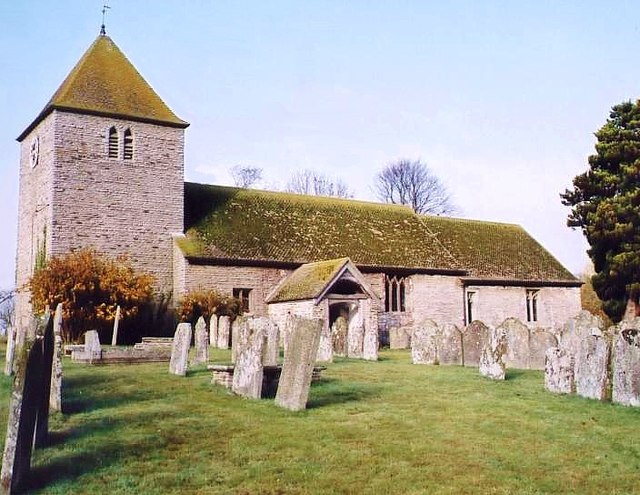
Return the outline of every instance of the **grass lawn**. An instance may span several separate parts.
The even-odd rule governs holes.
[[[211,385],[209,373],[202,367],[192,370],[185,379],[168,374],[168,364],[94,367],[64,361],[64,413],[52,416],[50,446],[35,452],[30,490],[34,493],[61,494],[143,494],[284,494],[295,493],[406,494],[429,493],[460,494],[607,493],[640,493],[640,410],[572,397],[554,396],[544,391],[542,372],[511,370],[505,382],[493,382],[479,376],[476,368],[411,366],[408,351],[383,351],[379,363],[340,359],[329,365],[321,382],[312,386],[308,411],[293,413],[277,408],[271,400],[252,401],[230,395],[224,388]],[[1,375],[0,427],[4,436],[10,379]],[[215,350],[212,361],[228,362],[229,353]]]

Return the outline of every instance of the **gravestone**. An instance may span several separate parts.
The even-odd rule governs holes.
[[[489,340],[482,350],[479,365],[479,372],[481,375],[494,380],[504,380],[506,375],[506,370],[505,361],[507,350],[507,343],[506,336],[503,329],[499,328],[490,330],[489,335]]]
[[[285,355],[286,355],[288,345],[289,337],[293,328],[295,316],[291,313],[287,313],[285,320],[284,327],[280,333],[280,343]]]
[[[209,343],[211,347],[217,348],[218,344],[218,317],[215,313],[211,315],[209,329]]]
[[[290,337],[289,350],[286,354],[276,395],[275,402],[278,406],[294,411],[304,410],[306,406],[320,339],[323,323],[321,319],[310,319],[296,318]]]
[[[378,339],[378,328],[365,328],[364,340],[363,347],[363,359],[371,361],[377,361],[378,359],[379,340]]]
[[[121,317],[121,309],[119,305],[118,305],[116,309],[116,313],[114,319],[113,329],[112,336],[112,341],[111,345],[116,347],[117,343],[117,339],[118,335],[119,324]]]
[[[5,367],[4,371],[5,375],[9,376],[13,374],[13,370],[14,358],[16,343],[16,334],[17,330],[16,325],[12,324],[7,327],[7,345],[5,359]]]
[[[264,372],[262,361],[267,338],[263,329],[263,324],[241,316],[236,321],[238,325],[234,325],[235,329],[234,337],[238,340],[233,342],[236,355],[235,367],[233,372],[232,391],[236,394],[250,398],[261,399]]]
[[[323,324],[321,332],[317,357],[318,362],[333,362],[333,340],[332,329],[327,325]]]
[[[38,335],[42,335],[41,343],[42,347],[42,356],[40,365],[40,378],[41,382],[39,386],[38,396],[39,404],[37,416],[34,445],[37,447],[45,446],[48,440],[49,422],[49,402],[51,391],[51,387],[54,347],[54,334],[53,330],[54,322],[48,310],[44,318],[39,321]]]
[[[505,335],[506,341],[506,345],[505,366],[510,368],[529,369],[530,361],[529,329],[526,325],[516,318],[506,318],[499,327]]]
[[[58,412],[62,412],[62,336],[62,305],[60,302],[56,308],[53,323],[54,346],[52,368],[51,389],[50,393],[49,406],[51,410]]]
[[[410,344],[410,334],[405,327],[394,327],[389,327],[389,341],[390,349],[405,349],[409,348]]]
[[[169,371],[173,374],[181,376],[186,376],[186,374],[188,363],[188,357],[192,333],[192,328],[190,323],[179,323],[173,339]]]
[[[610,360],[610,344],[605,337],[593,335],[587,335],[581,342],[575,357],[575,377],[576,393],[583,397],[599,400],[606,400],[607,394],[609,383],[609,376],[608,371]]]
[[[480,321],[474,321],[465,328],[462,336],[463,348],[463,365],[475,367],[479,366],[480,358],[483,348],[486,346],[490,339],[490,328]]]
[[[541,370],[546,370],[546,354],[549,349],[558,347],[558,339],[550,332],[541,328],[536,328],[530,332],[530,360],[529,358],[530,369]]]
[[[571,353],[565,350],[558,348],[550,348],[546,351],[545,372],[544,383],[545,389],[552,393],[563,394],[571,394],[575,392],[574,371],[574,359]]]
[[[85,342],[84,347],[84,354],[89,361],[91,363],[95,361],[99,361],[102,357],[102,351],[98,333],[96,330],[90,330],[85,332],[84,339]]]
[[[221,349],[229,349],[229,341],[230,333],[231,321],[230,317],[225,315],[219,318],[218,327],[218,343],[217,347]]]
[[[363,354],[364,337],[365,329],[361,321],[353,321],[348,325],[347,342],[347,357],[359,359],[362,358]]]
[[[244,331],[241,327],[248,326],[248,321],[250,317],[244,316],[237,316],[231,324],[230,328],[231,342],[231,356],[230,358],[232,363],[236,363],[237,353],[237,347],[239,340],[239,332]]]
[[[612,402],[627,406],[640,407],[640,317],[629,321],[623,321],[619,326],[619,330],[616,336],[614,348]]]
[[[30,467],[38,414],[41,404],[46,399],[43,395],[43,377],[42,373],[43,357],[43,337],[39,336],[34,339],[28,336],[16,350],[15,363],[15,376],[13,381],[8,411],[8,420],[0,478],[0,493],[5,494],[15,493],[22,487],[29,476]]]
[[[278,364],[279,352],[279,328],[275,322],[269,318],[265,317],[260,318],[255,318],[256,321],[261,321],[258,324],[262,325],[262,330],[266,337],[266,341],[263,356],[263,366],[275,366]]]
[[[601,318],[592,314],[584,309],[575,317],[568,320],[562,327],[560,331],[559,347],[572,353],[575,357],[580,347],[581,342],[588,336],[592,335],[602,337],[604,334],[605,326]]]
[[[414,328],[411,338],[411,354],[413,364],[438,364],[437,355],[437,336],[439,332],[439,328],[435,322],[431,320],[426,320]]]
[[[332,326],[332,333],[333,353],[338,356],[346,356],[347,352],[347,345],[348,325],[347,320],[342,316],[338,316]]]
[[[206,364],[209,360],[209,337],[207,332],[206,323],[202,315],[197,321],[195,327],[195,356],[194,363],[199,364]]]
[[[448,323],[442,326],[439,337],[438,348],[438,361],[440,365],[462,365],[462,334],[460,330],[456,325]]]

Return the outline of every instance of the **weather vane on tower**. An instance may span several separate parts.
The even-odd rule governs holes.
[[[105,24],[105,18],[107,10],[108,9],[110,9],[110,6],[105,4],[104,3],[102,10],[102,23],[100,33],[102,35],[106,35]]]

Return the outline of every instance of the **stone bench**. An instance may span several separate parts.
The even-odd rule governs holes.
[[[272,397],[275,395],[282,370],[282,365],[275,366],[263,366],[263,381],[262,394],[263,398]],[[212,371],[212,378],[211,383],[223,386],[231,390],[233,379],[233,373],[236,365],[230,364],[226,365],[222,364],[207,365],[208,370]],[[313,369],[312,382],[318,382],[321,378],[321,372],[327,369],[325,366],[315,366]]]

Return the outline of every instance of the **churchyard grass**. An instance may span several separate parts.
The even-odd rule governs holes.
[[[475,368],[410,365],[409,351],[383,351],[379,363],[340,359],[326,367],[322,382],[312,385],[307,411],[293,413],[276,407],[273,400],[248,400],[230,395],[227,390],[210,384],[210,373],[202,366],[190,370],[185,378],[168,374],[168,364],[91,366],[64,361],[64,413],[51,416],[51,445],[35,452],[30,492],[53,494],[160,494],[164,493],[199,494],[302,494],[306,493],[399,494],[436,493],[451,494],[640,493],[640,410],[575,397],[555,396],[543,390],[543,372],[510,370],[504,383],[481,378]],[[10,379],[3,375],[1,381],[0,419],[4,438]],[[211,362],[228,362],[229,351],[212,351]]]

